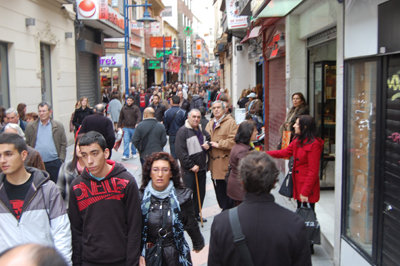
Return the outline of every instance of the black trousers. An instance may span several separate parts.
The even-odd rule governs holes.
[[[234,203],[232,199],[227,195],[227,185],[225,180],[217,180],[213,179],[213,183],[216,195],[217,201],[219,205],[220,208],[224,210],[234,207]]]
[[[199,216],[199,203],[197,194],[197,190],[195,177],[195,173],[191,171],[184,171],[183,180],[185,186],[193,190],[193,202],[195,214],[197,216]],[[199,189],[201,206],[203,206],[204,198],[205,198],[206,180],[206,171],[204,170],[197,173],[199,185]]]
[[[52,161],[46,162],[44,162],[45,168],[48,173],[49,173],[50,177],[50,178],[53,182],[57,183],[59,170],[62,164],[62,161],[59,159],[57,159]]]

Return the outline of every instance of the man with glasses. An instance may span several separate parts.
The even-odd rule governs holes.
[[[192,189],[193,193],[194,202],[197,202],[196,173],[198,181],[201,206],[202,206],[205,197],[206,177],[208,156],[207,153],[210,147],[209,140],[210,142],[210,134],[200,125],[201,115],[200,111],[197,109],[193,109],[188,113],[188,118],[183,126],[177,131],[175,146],[176,154],[179,159],[183,172],[183,180],[187,188]],[[200,221],[199,210],[199,204],[194,204],[195,213],[197,220]],[[202,222],[207,222],[204,218]]]
[[[117,266],[128,265],[138,265],[140,252],[141,232],[142,219],[138,188],[134,178],[122,164],[108,159],[109,152],[105,138],[99,132],[91,131],[81,137],[78,143],[85,167],[81,175],[72,182],[71,187],[68,213],[71,221],[72,239],[72,246],[73,250],[72,257],[73,265],[113,265]]]

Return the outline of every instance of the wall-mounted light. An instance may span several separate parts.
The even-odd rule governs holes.
[[[25,21],[26,27],[31,26],[35,26],[35,18],[26,18]]]
[[[72,38],[73,37],[73,33],[71,32],[65,32],[65,39]]]

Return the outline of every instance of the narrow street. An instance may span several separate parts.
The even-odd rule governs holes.
[[[199,253],[192,252],[191,254],[194,265],[207,265],[208,251],[211,227],[214,216],[220,213],[221,210],[218,205],[211,179],[210,172],[207,173],[206,196],[204,202],[204,207],[202,211],[203,217],[207,219],[208,222],[204,223],[204,228],[200,228],[205,240],[206,247]],[[123,148],[121,146],[117,153],[114,149],[113,151],[111,159],[122,163],[135,178],[139,187],[141,183],[141,169],[139,157],[124,161],[121,160]],[[334,263],[322,246],[317,245],[314,247],[315,253],[312,257],[312,262],[314,266],[332,266]],[[278,193],[276,187],[272,192],[276,201],[281,205],[289,209],[295,210],[295,206],[289,201]],[[67,147],[67,160],[71,159],[73,152],[73,144]],[[186,238],[190,247],[192,243],[189,236],[185,233]],[[169,147],[168,142],[164,149],[169,152]]]

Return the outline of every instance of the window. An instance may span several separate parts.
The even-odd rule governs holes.
[[[52,104],[52,99],[51,78],[51,60],[50,55],[51,57],[50,45],[49,45],[42,43],[40,45],[40,51],[41,73],[41,87],[42,101],[46,101]]]
[[[347,102],[346,107],[347,111],[346,118],[346,126],[347,133],[345,137],[346,144],[345,148],[346,166],[345,174],[346,178],[345,203],[345,211],[344,234],[363,251],[372,257],[373,237],[374,196],[375,170],[375,163],[376,123],[376,109],[377,77],[377,63],[375,60],[351,62],[347,64],[346,78]]]
[[[9,89],[8,70],[7,49],[7,44],[3,43],[0,42],[0,106],[7,108],[10,106],[9,101]]]
[[[131,16],[132,21],[133,20],[137,20],[138,17],[137,14],[138,7],[133,7],[131,8],[130,9],[132,13]],[[137,1],[132,1],[132,5],[137,5]]]

